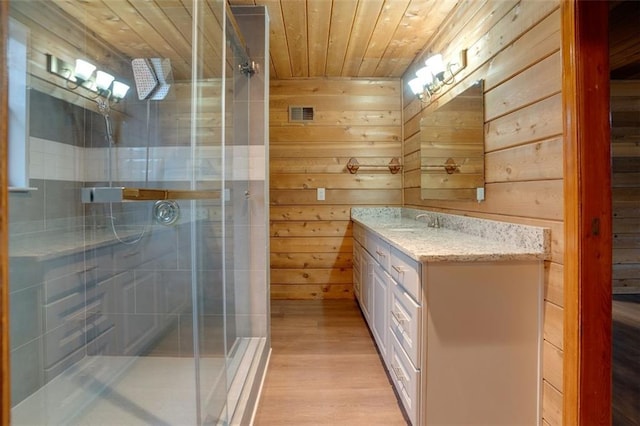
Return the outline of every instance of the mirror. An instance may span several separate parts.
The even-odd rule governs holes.
[[[484,200],[484,123],[483,80],[478,81],[451,100],[433,110],[425,109],[420,125],[421,187],[421,199],[426,200]]]

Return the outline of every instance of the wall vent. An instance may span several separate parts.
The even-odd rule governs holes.
[[[289,106],[289,121],[293,122],[310,121],[314,121],[314,107],[308,106]]]

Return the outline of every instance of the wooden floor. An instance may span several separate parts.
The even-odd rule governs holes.
[[[613,361],[612,365],[613,387],[613,426],[640,426],[640,295],[635,295],[615,295],[613,302],[613,327],[612,331],[613,343]]]
[[[370,334],[355,301],[273,301],[271,306],[272,314],[271,332],[272,340],[272,355],[255,421],[255,426],[308,425],[408,425],[400,408]],[[615,295],[613,305],[613,426],[640,426],[640,295]]]
[[[255,421],[255,426],[308,425],[408,425],[404,417],[367,327],[355,301],[283,301],[273,300],[271,304],[271,318],[272,354]]]

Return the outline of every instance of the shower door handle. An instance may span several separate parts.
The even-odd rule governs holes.
[[[124,187],[88,187],[86,188],[81,188],[81,197],[82,203],[104,203],[130,201],[148,201],[171,200],[194,200],[217,199],[221,199],[221,191],[217,190],[185,190],[163,189],[136,188]]]

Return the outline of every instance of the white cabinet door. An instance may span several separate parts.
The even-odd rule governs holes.
[[[352,268],[353,272],[353,289],[355,297],[359,302],[361,299],[360,291],[361,285],[361,273],[362,267],[361,265],[362,249],[359,243],[355,240],[353,250],[353,264]]]
[[[376,262],[369,254],[366,250],[361,250],[361,270],[360,293],[360,306],[367,321],[370,322],[371,318],[370,311],[372,307],[371,305],[372,295],[372,286],[374,266]]]
[[[376,340],[380,352],[387,363],[388,341],[388,333],[389,325],[388,321],[389,303],[389,289],[390,277],[378,263],[375,263],[372,285],[373,299],[372,307],[371,311],[372,315],[372,331]]]

